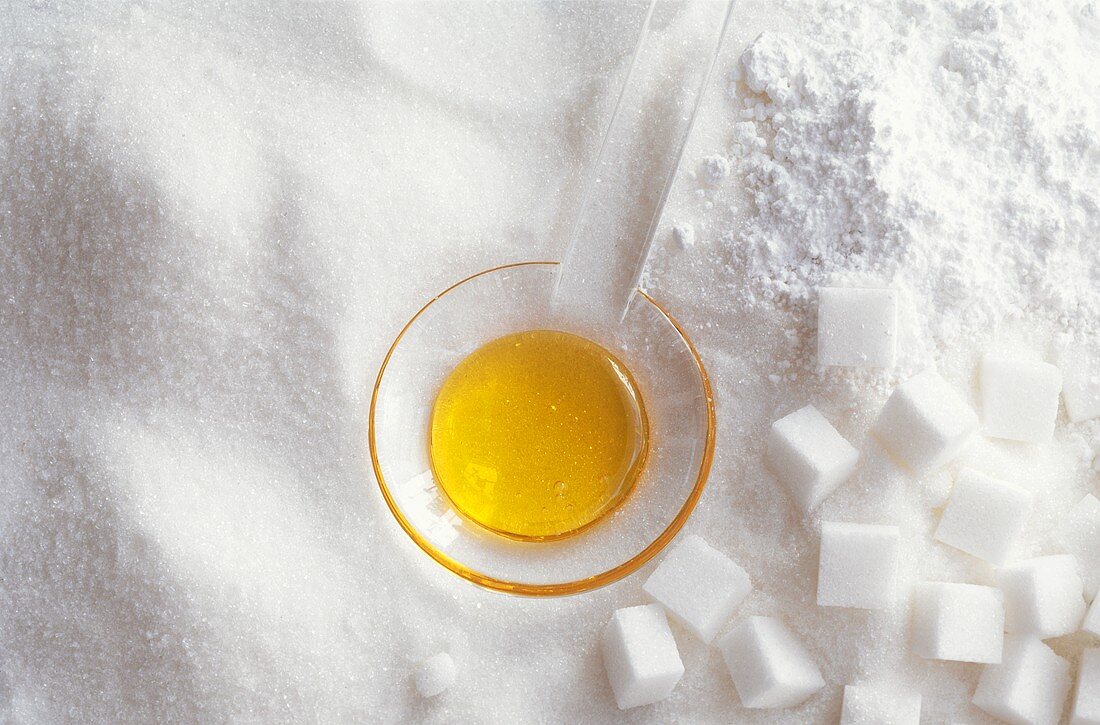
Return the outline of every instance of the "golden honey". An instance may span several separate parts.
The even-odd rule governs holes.
[[[486,344],[461,361],[443,382],[432,411],[429,449],[436,480],[456,509],[467,518],[492,531],[509,538],[539,541],[564,537],[584,529],[615,509],[631,490],[643,464],[647,448],[647,424],[641,395],[625,366],[603,347],[582,337],[554,330],[535,330],[505,336]]]

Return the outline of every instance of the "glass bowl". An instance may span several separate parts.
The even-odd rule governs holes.
[[[427,555],[457,575],[488,589],[528,596],[555,596],[585,592],[615,581],[637,570],[666,546],[683,526],[702,494],[712,461],[715,439],[714,403],[708,377],[696,349],[676,321],[652,298],[638,290],[620,323],[583,321],[551,304],[559,266],[557,262],[525,262],[488,269],[458,282],[427,303],[401,330],[384,358],[374,386],[369,413],[369,445],[373,468],[384,499],[398,524]],[[495,535],[456,512],[434,479],[429,452],[429,422],[435,397],[444,379],[459,362],[481,345],[510,333],[539,329],[554,329],[581,335],[603,346],[625,364],[638,385],[649,420],[649,456],[632,492],[614,511],[575,536],[550,541],[522,542]]]

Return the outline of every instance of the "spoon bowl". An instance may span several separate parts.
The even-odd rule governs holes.
[[[429,301],[402,329],[386,354],[374,387],[370,409],[369,445],[373,468],[386,503],[403,531],[431,558],[459,576],[489,589],[531,596],[551,596],[580,593],[614,582],[641,567],[674,538],[699,500],[709,471],[715,443],[715,408],[705,368],[689,338],[668,312],[641,290],[633,296],[622,319],[595,324],[590,319],[580,320],[552,302],[560,266],[555,262],[528,262],[492,268],[459,282]],[[551,329],[576,334],[596,342],[624,363],[636,381],[649,419],[649,454],[633,490],[618,508],[576,536],[553,541],[529,542],[506,540],[465,519],[452,506],[433,475],[428,444],[429,420],[437,391],[454,366],[479,347],[504,335],[535,329]]]

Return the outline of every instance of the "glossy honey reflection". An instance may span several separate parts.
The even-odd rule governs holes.
[[[647,423],[641,396],[627,369],[608,350],[582,337],[554,330],[535,330],[504,336],[472,352],[448,375],[436,399],[431,419],[430,452],[437,481],[457,510],[467,518],[500,535],[520,540],[550,540],[576,533],[611,512],[630,491],[642,467],[647,449]]]

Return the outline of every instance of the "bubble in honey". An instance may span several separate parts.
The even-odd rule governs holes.
[[[457,510],[469,519],[501,535],[522,540],[548,540],[578,532],[614,510],[630,491],[644,462],[647,446],[647,424],[641,397],[626,368],[604,348],[580,336],[552,330],[536,330],[506,336],[484,345],[459,363],[442,385],[433,409],[430,434],[431,461],[438,483]]]

